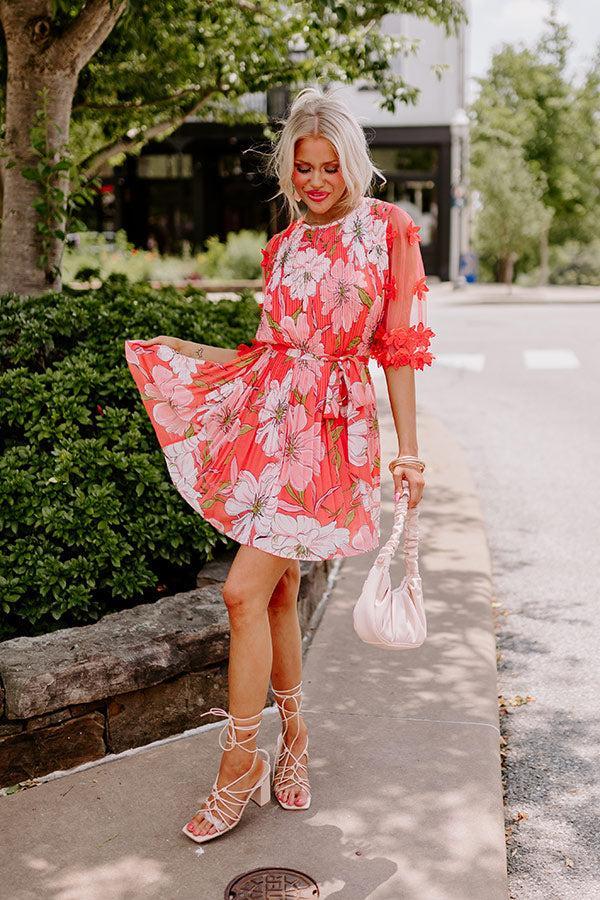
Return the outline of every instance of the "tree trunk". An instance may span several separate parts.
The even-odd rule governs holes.
[[[24,168],[37,166],[39,158],[32,149],[30,131],[41,103],[39,90],[47,89],[46,111],[48,126],[48,148],[53,162],[59,161],[61,148],[68,142],[71,109],[76,83],[76,77],[69,78],[66,72],[49,72],[30,60],[13,61],[7,88],[5,151],[15,164],[4,170],[3,224],[0,239],[0,293],[38,294],[47,290],[61,290],[61,280],[59,274],[64,242],[58,238],[50,238],[47,263],[40,269],[38,262],[42,249],[37,223],[43,219],[34,208],[34,202],[41,196],[39,183],[25,179],[21,173]],[[63,174],[54,182],[66,195],[68,191],[68,178]],[[61,228],[64,222],[49,223],[54,228]]]
[[[6,129],[2,167],[3,195],[3,224],[0,239],[0,293],[38,294],[50,289],[59,290],[61,286],[60,269],[64,240],[50,236],[46,247],[48,261],[40,268],[41,242],[38,224],[46,224],[53,230],[64,230],[59,208],[57,221],[47,221],[52,212],[45,216],[33,207],[41,197],[40,183],[23,177],[23,168],[35,168],[40,159],[32,148],[31,131],[38,110],[45,107],[47,131],[44,159],[51,165],[61,159],[63,147],[68,143],[72,105],[79,73],[110,33],[127,6],[127,0],[88,0],[79,13],[63,31],[57,31],[52,15],[53,0],[0,0],[0,17],[7,49]],[[68,176],[61,170],[53,183],[67,198],[69,186]],[[39,94],[46,91],[45,102]]]
[[[549,226],[547,226],[542,229],[540,236],[540,265],[538,285],[541,286],[547,286],[549,279]]]
[[[514,266],[518,255],[512,252],[499,259],[499,278],[500,282],[508,285],[512,285],[514,276]]]

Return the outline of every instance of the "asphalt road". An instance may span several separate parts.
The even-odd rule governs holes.
[[[497,602],[508,611],[499,632],[499,692],[509,700],[519,695],[536,699],[513,709],[505,722],[510,749],[507,766],[509,818],[520,816],[509,851],[510,886],[513,898],[551,900],[600,898],[600,754],[599,750],[600,628],[600,303],[571,301],[566,303],[476,302],[476,294],[433,289],[429,303],[429,324],[436,333],[434,366],[418,373],[418,405],[440,418],[464,446],[479,491],[492,558]]]

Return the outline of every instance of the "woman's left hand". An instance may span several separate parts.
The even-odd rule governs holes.
[[[402,480],[408,481],[409,487],[409,499],[408,508],[412,508],[416,507],[422,498],[425,485],[424,475],[414,467],[403,467],[399,465],[394,468],[393,477],[396,491],[401,494],[403,490]]]

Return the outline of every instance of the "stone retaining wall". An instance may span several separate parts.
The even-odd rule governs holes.
[[[208,565],[199,573],[197,589],[105,616],[96,623],[39,636],[18,638],[0,643],[0,787],[76,765],[175,734],[218,719],[200,714],[212,706],[227,708],[228,615],[222,597],[222,589],[234,552]],[[312,617],[325,589],[332,562],[301,562],[302,576],[299,599],[299,615],[303,636],[310,630]]]

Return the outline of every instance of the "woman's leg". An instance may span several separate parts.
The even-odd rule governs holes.
[[[302,678],[302,638],[298,615],[298,594],[300,583],[300,565],[298,560],[293,560],[279,580],[274,590],[268,607],[273,653],[271,680],[273,688],[284,691],[298,685]],[[282,700],[287,722],[284,739],[286,746],[298,755],[306,741],[307,728],[302,716],[292,714],[299,708],[292,699]],[[286,803],[304,804],[308,798],[305,790],[300,786],[283,789],[278,796]]]
[[[273,655],[267,609],[275,588],[291,561],[243,544],[236,554],[223,588],[223,598],[228,610],[230,626],[230,644],[228,668],[228,711],[234,716],[249,717],[262,711],[265,705]],[[256,733],[236,729],[236,739],[244,742],[245,749],[235,746],[223,753],[216,785],[220,787],[247,773],[234,787],[240,791],[250,787],[258,780],[263,762],[257,754],[252,765],[248,764],[252,758],[248,751],[256,747]],[[187,826],[196,834],[214,833],[217,829],[198,812]]]

